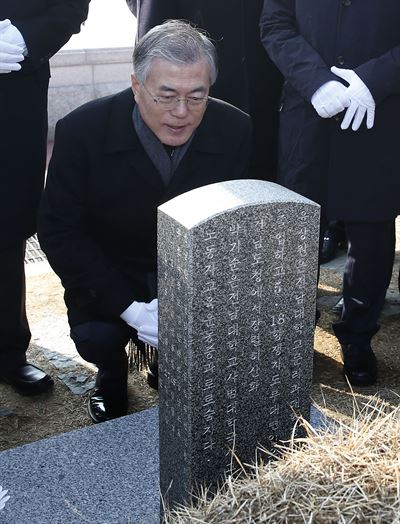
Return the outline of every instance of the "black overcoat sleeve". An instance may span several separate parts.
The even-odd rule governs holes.
[[[306,100],[310,101],[315,91],[325,83],[332,80],[340,80],[331,72],[329,67],[317,52],[298,31],[296,20],[295,0],[265,0],[260,20],[261,39],[266,50],[272,60],[283,74],[286,79]]]
[[[135,299],[131,286],[120,270],[94,239],[91,233],[87,211],[88,201],[91,197],[89,177],[90,168],[89,154],[81,140],[76,140],[76,120],[72,126],[67,116],[56,125],[55,144],[48,171],[48,175],[39,214],[38,227],[39,240],[52,268],[60,277],[64,288],[75,295],[95,304],[97,313],[109,317],[118,317]]]
[[[379,57],[375,57],[361,65],[355,68],[355,71],[368,87],[371,92],[374,99],[377,104],[390,95],[400,95],[400,45],[398,45],[388,51]]]
[[[75,33],[79,33],[81,24],[86,20],[88,14],[88,9],[90,0],[48,0],[45,7],[42,12],[31,17],[25,17],[21,19],[12,19],[11,21],[19,30],[24,38],[28,51],[29,60],[34,64],[40,64],[49,60],[70,38]]]

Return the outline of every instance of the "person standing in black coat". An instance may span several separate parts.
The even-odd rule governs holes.
[[[253,129],[253,150],[250,174],[253,178],[275,181],[276,175],[278,125],[279,115],[279,103],[283,79],[281,74],[265,52],[260,39],[258,24],[264,0],[127,0],[127,4],[138,20],[137,34],[139,38],[151,28],[167,19],[185,19],[209,33],[217,48],[219,63],[219,72],[217,80],[212,89],[212,95],[228,102],[249,113],[252,119]]]
[[[280,124],[279,181],[286,186],[322,204],[322,214],[329,220],[340,220],[344,222],[349,243],[348,255],[343,284],[344,307],[341,320],[332,326],[342,348],[345,375],[353,385],[371,385],[377,380],[377,363],[370,341],[379,329],[378,321],[391,275],[394,253],[394,219],[400,213],[399,138],[400,106],[400,3],[396,0],[377,1],[281,0],[265,0],[260,23],[263,43],[270,56],[285,76]]]
[[[52,379],[41,370],[27,362],[26,353],[31,337],[25,310],[25,281],[24,268],[25,242],[36,230],[36,214],[43,186],[46,160],[47,122],[47,97],[49,77],[49,59],[66,43],[73,33],[79,32],[81,23],[87,18],[89,0],[3,0],[0,4],[0,132],[0,234],[1,238],[0,253],[0,380],[10,384],[20,393],[30,395],[40,393],[50,388],[53,383]]]

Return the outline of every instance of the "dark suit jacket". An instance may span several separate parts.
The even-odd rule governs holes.
[[[44,181],[46,154],[47,120],[47,92],[49,76],[49,58],[54,54],[66,43],[73,33],[79,32],[81,23],[87,18],[89,0],[1,0],[0,5],[0,19],[8,18],[20,31],[26,42],[29,54],[22,63],[21,71],[0,75],[0,188],[0,235],[2,239],[2,246],[7,246],[28,237],[36,231],[36,213]]]
[[[52,267],[60,277],[66,290],[65,296],[71,325],[97,318],[117,318],[133,300],[150,300],[143,274],[156,270],[157,206],[182,193],[210,183],[246,177],[250,153],[251,127],[248,115],[221,101],[212,99],[188,149],[168,187],[164,187],[159,174],[143,148],[133,127],[132,114],[134,103],[132,92],[128,89],[118,94],[85,104],[60,121],[57,126],[54,150],[50,165],[39,220],[39,239]]]

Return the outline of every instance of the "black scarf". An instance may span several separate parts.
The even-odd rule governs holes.
[[[166,148],[146,124],[142,118],[137,105],[134,106],[132,117],[134,127],[141,143],[146,152],[159,173],[165,186],[168,186],[180,162],[184,156],[192,140],[194,133],[186,143],[175,148],[168,148],[168,153]]]

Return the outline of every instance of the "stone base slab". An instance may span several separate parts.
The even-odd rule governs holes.
[[[159,507],[158,409],[151,409],[139,413],[23,446],[0,453],[0,484],[10,497],[0,515],[0,522],[10,524],[79,524],[87,522],[99,524],[159,524]]]

